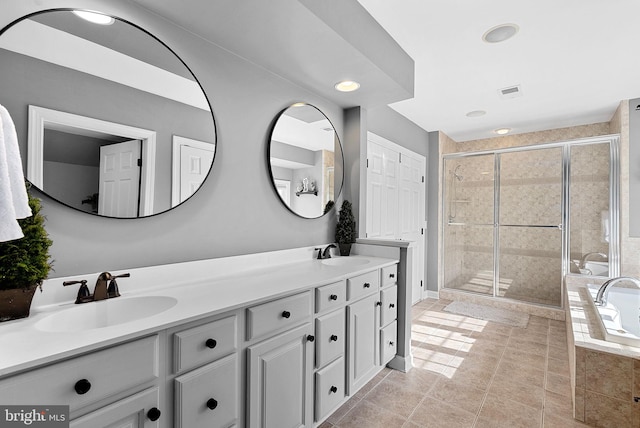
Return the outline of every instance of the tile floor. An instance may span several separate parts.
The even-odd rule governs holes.
[[[461,428],[466,427],[527,427],[564,428],[589,426],[573,420],[565,323],[531,315],[527,328],[518,328],[448,313],[442,310],[451,301],[428,299],[413,307],[412,342],[415,367],[406,374],[386,368],[323,423],[320,428],[431,427]]]

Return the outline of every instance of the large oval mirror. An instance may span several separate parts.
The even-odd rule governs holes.
[[[269,146],[269,160],[273,184],[282,202],[292,211],[301,217],[314,218],[322,216],[329,210],[340,193],[343,181],[343,153],[339,138],[332,124],[320,110],[309,104],[297,103],[281,112],[274,125]]]
[[[28,180],[49,196],[70,207],[93,214],[122,218],[143,217],[164,212],[186,200],[198,189],[210,170],[215,152],[216,132],[209,102],[191,71],[166,45],[139,27],[120,19],[98,14],[89,14],[88,18],[102,18],[104,22],[96,23],[71,10],[50,10],[31,15],[13,23],[0,32],[0,104],[5,106],[14,120]]]

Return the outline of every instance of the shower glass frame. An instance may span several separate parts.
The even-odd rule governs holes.
[[[476,293],[480,295],[487,295],[505,300],[557,308],[564,308],[564,281],[566,276],[570,271],[570,230],[571,208],[570,203],[571,181],[571,147],[598,144],[609,144],[609,225],[610,229],[608,258],[609,264],[609,270],[608,277],[616,277],[620,275],[620,236],[619,231],[620,209],[620,170],[619,135],[615,134],[558,142],[514,147],[467,152],[460,152],[442,155],[441,163],[441,181],[443,185],[441,197],[442,255],[440,265],[440,271],[443,276],[441,287],[451,289],[447,287],[446,268],[447,226],[452,224],[448,211],[450,204],[448,198],[448,179],[455,180],[454,176],[449,177],[450,173],[447,169],[447,161],[480,156],[493,155],[493,290],[492,294]],[[562,159],[561,223],[558,227],[561,233],[561,277],[558,282],[561,291],[560,298],[560,306],[544,304],[507,298],[499,295],[500,268],[499,264],[500,256],[499,234],[500,222],[500,154],[522,152],[560,147],[562,154]]]

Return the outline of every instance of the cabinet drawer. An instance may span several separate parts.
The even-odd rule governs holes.
[[[21,405],[34,404],[69,405],[71,413],[87,405],[128,390],[139,389],[141,385],[156,380],[158,376],[158,336],[153,336],[88,354],[2,380],[0,384],[0,395],[3,405]]]
[[[363,297],[378,291],[379,287],[379,271],[375,270],[352,278],[347,279],[347,299],[350,301]]]
[[[331,411],[337,407],[345,397],[345,371],[344,358],[342,357],[315,373],[315,420],[318,421],[325,417]]]
[[[174,372],[179,372],[190,369],[229,354],[237,350],[237,320],[235,315],[218,320],[199,326],[178,332],[173,336],[174,354]]]
[[[394,286],[381,290],[381,306],[380,327],[383,327],[393,321],[397,318],[397,286]]]
[[[309,321],[312,314],[311,305],[311,291],[280,299],[256,306],[247,309],[247,340],[262,336],[268,333],[273,333],[284,330]]]
[[[345,350],[345,325],[346,321],[344,308],[339,310],[317,318],[315,321],[315,336],[316,341],[315,350],[315,364],[316,368],[322,367],[339,356],[343,355]]]
[[[315,312],[320,313],[335,308],[341,307],[346,302],[346,286],[345,281],[341,281],[316,288],[315,293]]]
[[[382,268],[381,271],[381,281],[382,287],[393,284],[397,282],[397,264]]]
[[[395,321],[386,327],[380,330],[381,337],[380,344],[381,348],[380,352],[381,364],[385,365],[396,355],[397,349],[397,322]]]
[[[146,416],[151,409],[160,409],[159,388],[155,387],[125,398],[103,407],[93,412],[83,416],[70,422],[69,428],[124,427],[139,427],[140,423],[141,415],[145,415],[144,424],[144,428],[158,428],[166,417],[161,413],[159,418],[153,421]]]
[[[238,355],[234,354],[190,372],[175,379],[175,397],[176,403],[175,420],[176,428],[208,427],[217,428],[223,428],[237,422],[238,412],[238,398],[237,389],[239,381],[238,374]]]

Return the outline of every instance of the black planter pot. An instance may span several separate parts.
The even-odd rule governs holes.
[[[340,243],[338,244],[339,248],[341,257],[342,256],[349,256],[351,250],[352,244],[353,243]]]

